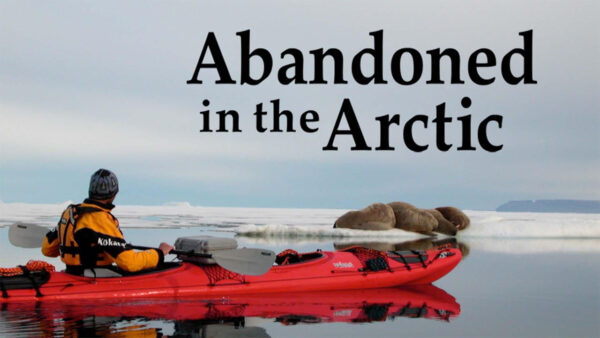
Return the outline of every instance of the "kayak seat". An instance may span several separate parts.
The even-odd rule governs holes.
[[[123,275],[115,270],[114,270],[107,268],[94,268],[93,270],[91,269],[85,269],[83,272],[83,276],[86,277],[100,278],[113,277],[119,277],[123,276]]]
[[[276,258],[275,263],[278,265],[286,265],[298,263],[300,262],[300,254],[296,251],[291,249],[287,249],[278,254]]]
[[[320,252],[314,252],[310,253],[300,254],[296,251],[291,249],[287,249],[278,254],[276,258],[275,263],[280,266],[287,265],[302,263],[323,257],[323,254]]]

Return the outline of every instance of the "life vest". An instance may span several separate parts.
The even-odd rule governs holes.
[[[130,272],[152,268],[164,261],[162,250],[153,249],[137,252],[128,246],[119,227],[119,222],[109,211],[115,206],[111,204],[107,205],[87,198],[83,203],[69,205],[63,212],[57,226],[46,234],[42,248],[42,254],[51,257],[60,257],[67,266],[67,272],[81,274],[83,269],[110,265],[115,262],[118,267]]]
[[[59,244],[60,255],[63,262],[67,265],[80,265],[86,267],[90,267],[108,265],[113,262],[104,258],[105,255],[92,247],[84,248],[80,248],[78,243],[75,239],[75,234],[78,222],[85,214],[92,213],[107,213],[116,226],[115,228],[122,234],[118,228],[118,220],[110,212],[105,209],[87,204],[70,204],[63,212],[57,226],[57,233]]]

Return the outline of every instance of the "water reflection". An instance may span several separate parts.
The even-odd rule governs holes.
[[[426,250],[450,248],[457,248],[462,252],[463,259],[469,254],[470,250],[468,245],[459,241],[453,237],[443,238],[439,239],[435,237],[420,238],[420,239],[398,242],[382,242],[378,241],[374,242],[365,241],[334,243],[334,248],[337,250],[341,250],[353,246],[361,246],[380,251],[396,251],[419,250]]]
[[[90,302],[82,301],[75,303],[62,302],[8,303],[2,304],[0,335],[51,336],[100,336],[123,335],[197,337],[212,336],[269,337],[266,329],[251,323],[257,322],[256,317],[271,323],[287,325],[341,322],[348,323],[359,323],[380,322],[402,317],[449,321],[460,314],[460,306],[452,295],[433,285],[418,285],[409,287],[323,292],[314,292],[245,296],[215,299],[143,300],[116,302]]]

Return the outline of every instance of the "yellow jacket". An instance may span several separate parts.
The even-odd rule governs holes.
[[[155,249],[138,252],[128,248],[120,229],[118,220],[110,213],[114,205],[106,205],[91,199],[86,199],[82,204],[71,205],[64,210],[57,226],[46,234],[42,248],[42,254],[51,257],[61,256],[61,260],[67,265],[67,270],[77,271],[86,268],[110,265],[115,262],[120,269],[132,272],[155,267],[164,260],[162,251]]]

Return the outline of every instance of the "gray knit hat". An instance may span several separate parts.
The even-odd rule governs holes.
[[[105,169],[98,169],[91,177],[89,188],[89,198],[91,199],[100,200],[109,199],[113,197],[118,193],[119,189],[118,184],[118,180],[115,174],[109,170]]]

